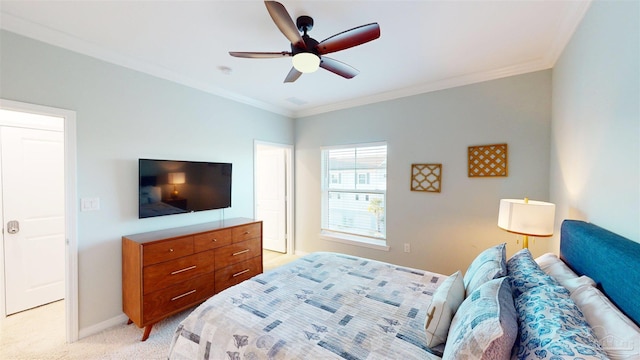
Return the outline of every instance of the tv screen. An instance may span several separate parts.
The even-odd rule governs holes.
[[[143,159],[139,159],[139,218],[144,218],[216,209],[231,207],[232,163],[226,163],[144,159]]]

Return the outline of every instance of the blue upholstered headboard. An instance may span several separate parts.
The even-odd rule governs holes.
[[[586,275],[592,278],[613,303],[632,319],[635,323],[640,325],[640,244],[592,224],[586,222],[574,220],[564,220],[561,227],[560,258],[564,261],[579,275]]]

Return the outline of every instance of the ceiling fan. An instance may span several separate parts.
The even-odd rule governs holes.
[[[372,23],[353,28],[334,35],[320,42],[316,41],[307,34],[313,27],[313,19],[308,16],[299,16],[295,24],[284,6],[276,1],[265,1],[266,8],[274,22],[280,30],[291,43],[291,51],[273,52],[229,52],[230,56],[245,58],[274,58],[292,56],[293,66],[283,82],[295,82],[303,73],[313,72],[320,67],[348,79],[352,78],[358,74],[358,70],[340,61],[324,56],[324,55],[357,46],[376,39],[380,36],[380,26],[376,23]]]

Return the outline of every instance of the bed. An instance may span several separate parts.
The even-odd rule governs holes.
[[[153,217],[163,215],[186,213],[187,209],[182,209],[162,201],[161,198],[161,187],[153,185],[140,186],[139,193],[139,217],[142,218]],[[144,183],[150,183],[155,184],[156,178],[155,176],[144,177]]]
[[[165,202],[159,201],[158,202],[148,203],[139,205],[139,217],[142,218],[153,217],[157,216],[175,214],[179,214],[188,212],[187,210],[176,207],[169,204]]]
[[[465,271],[446,275],[343,254],[324,252],[309,254],[296,261],[257,276],[217,294],[196,308],[177,328],[170,347],[169,359],[517,359],[640,359],[640,257],[640,245],[591,224],[579,221],[565,220],[562,225],[560,257],[549,253],[534,260],[526,248],[506,260],[504,243],[490,247],[477,256]]]

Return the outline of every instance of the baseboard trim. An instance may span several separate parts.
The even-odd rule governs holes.
[[[130,319],[124,314],[122,314],[117,316],[99,323],[79,330],[79,339],[81,339],[89,336],[94,335],[100,332],[115,326],[121,325]]]

